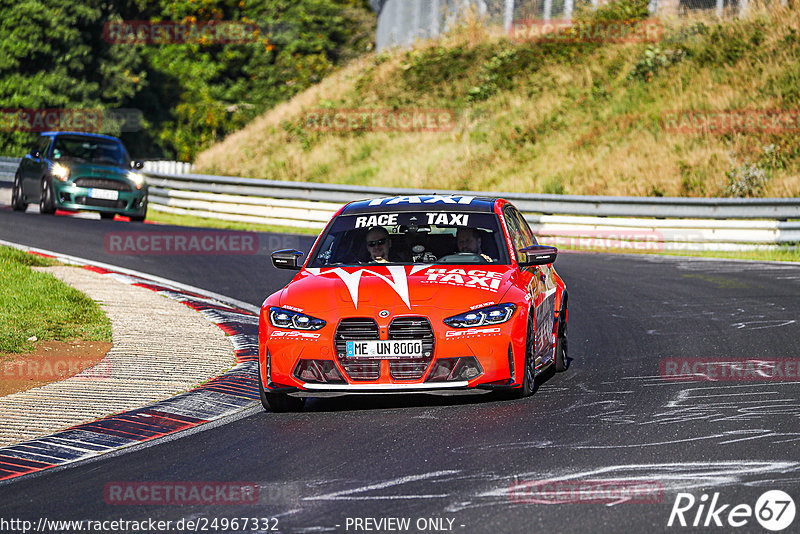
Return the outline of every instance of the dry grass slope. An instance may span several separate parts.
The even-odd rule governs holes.
[[[501,33],[471,21],[438,40],[418,43],[414,48],[361,58],[197,156],[197,172],[286,180],[416,188],[616,195],[695,196],[799,196],[800,188],[800,130],[780,132],[691,133],[669,132],[664,129],[664,113],[673,110],[800,110],[800,7],[752,9],[748,18],[717,22],[709,20],[661,20],[666,29],[661,43],[599,44],[514,43]],[[457,111],[457,127],[446,132],[367,132],[329,133],[310,130],[303,121],[304,113],[318,108],[450,108]],[[737,193],[729,187],[733,181],[740,186]]]

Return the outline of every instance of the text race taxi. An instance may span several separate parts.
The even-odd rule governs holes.
[[[306,397],[359,393],[455,393],[505,390],[518,398],[533,393],[535,376],[551,366],[560,371],[566,368],[568,307],[566,286],[552,266],[558,250],[538,244],[522,214],[504,199],[463,196],[411,196],[358,201],[347,204],[334,216],[317,239],[305,263],[299,250],[273,251],[273,266],[300,271],[285,288],[269,296],[261,307],[259,326],[259,364],[261,397],[265,408],[275,411],[301,410]]]

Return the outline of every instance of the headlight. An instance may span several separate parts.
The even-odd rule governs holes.
[[[490,306],[467,312],[444,319],[444,323],[453,328],[467,328],[498,324],[508,321],[512,316],[516,308],[515,304],[507,303]]]
[[[59,163],[55,163],[51,168],[51,174],[56,178],[62,181],[66,181],[69,178],[70,170],[68,167],[64,166]]]
[[[300,330],[318,330],[324,327],[326,323],[324,320],[318,319],[301,313],[278,307],[269,307],[269,319],[271,324],[275,327],[280,328]]]
[[[144,176],[138,173],[130,171],[127,178],[135,183],[137,189],[141,189],[144,184]]]

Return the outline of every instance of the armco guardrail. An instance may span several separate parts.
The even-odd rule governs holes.
[[[145,171],[169,173],[175,173],[190,172],[193,164],[173,161],[149,160],[143,162]],[[0,156],[0,183],[7,184],[13,184],[14,175],[19,165],[21,158]]]
[[[0,183],[12,184],[15,173],[19,165],[21,158],[11,157],[4,157],[0,156]]]
[[[800,198],[740,199],[609,197],[462,191],[434,191],[277,181],[249,178],[187,174],[183,175],[148,173],[151,207],[155,210],[229,220],[305,228],[321,228],[342,204],[354,200],[379,196],[406,196],[418,194],[465,194],[501,196],[510,200],[521,210],[543,241],[582,247],[681,250],[736,250],[800,242],[800,223],[787,219],[800,219]]]

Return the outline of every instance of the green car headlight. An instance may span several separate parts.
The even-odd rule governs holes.
[[[64,181],[68,180],[70,173],[70,169],[67,167],[59,163],[55,163],[51,168],[51,174],[60,181]]]
[[[133,182],[137,189],[141,189],[145,181],[144,176],[138,173],[130,171],[128,174],[127,178]]]

